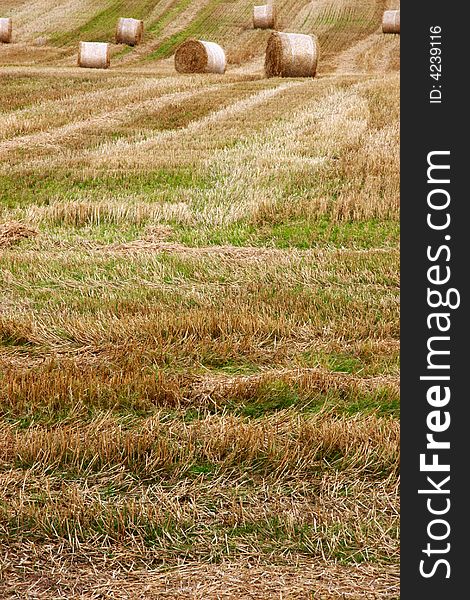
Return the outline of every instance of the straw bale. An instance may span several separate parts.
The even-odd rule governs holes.
[[[110,51],[108,43],[94,42],[80,42],[79,46],[78,63],[79,67],[107,69],[110,65]]]
[[[274,5],[270,4],[264,5],[254,6],[253,13],[253,27],[260,29],[274,29],[276,22],[276,13]]]
[[[382,33],[393,33],[400,34],[400,10],[389,10],[384,12],[383,16],[382,27]]]
[[[144,21],[132,18],[119,18],[116,29],[116,44],[126,44],[132,46],[138,45],[142,42],[144,30]]]
[[[12,18],[0,18],[0,43],[11,43],[12,39]]]
[[[177,72],[182,73],[216,73],[223,74],[226,69],[226,58],[224,50],[216,43],[199,40],[190,39],[182,43],[178,48],[175,54],[175,67]]]
[[[265,64],[265,70],[267,77],[314,77],[316,73],[319,53],[318,42],[316,36],[310,35],[293,33],[273,32],[269,37],[266,51]]]

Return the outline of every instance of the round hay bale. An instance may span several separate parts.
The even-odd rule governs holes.
[[[79,67],[107,69],[110,65],[110,52],[108,43],[94,42],[80,42],[79,46],[78,63]]]
[[[400,34],[400,10],[389,10],[384,12],[383,16],[382,27],[382,33],[391,33]]]
[[[0,18],[0,43],[11,43],[12,39],[12,18]]]
[[[226,67],[226,58],[224,50],[216,43],[192,39],[184,42],[177,49],[175,55],[175,67],[177,72],[182,73],[216,73],[221,74],[225,73]]]
[[[275,7],[271,4],[264,5],[254,6],[253,11],[253,27],[261,29],[275,29],[275,24],[276,18]]]
[[[116,44],[126,44],[132,46],[138,45],[142,42],[144,30],[144,22],[141,20],[130,18],[119,18],[116,29]]]
[[[316,73],[319,54],[318,42],[316,36],[303,34],[277,32],[273,32],[269,37],[267,45],[265,60],[265,72],[268,77],[314,77]]]

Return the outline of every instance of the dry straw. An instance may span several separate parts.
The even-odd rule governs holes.
[[[141,20],[130,18],[120,18],[118,21],[116,31],[116,44],[126,44],[132,46],[138,45],[142,42],[144,30],[144,22]]]
[[[110,52],[108,43],[92,42],[80,42],[79,46],[78,63],[79,67],[107,69],[110,65]]]
[[[389,10],[384,12],[383,16],[382,27],[382,33],[393,33],[400,34],[400,10]]]
[[[266,5],[254,6],[253,13],[253,27],[261,29],[274,29],[276,21],[276,14],[275,7],[271,3]]]
[[[224,50],[216,43],[192,39],[184,42],[179,46],[175,54],[175,67],[177,72],[182,73],[217,73],[221,74],[225,73],[226,67],[226,58]]]
[[[37,230],[31,228],[19,222],[11,221],[12,222],[0,223],[0,248],[7,248],[15,244],[19,241],[32,237],[38,234]]]
[[[0,18],[0,43],[10,43],[12,39],[12,18]]]
[[[316,73],[319,53],[317,38],[313,35],[290,33],[273,32],[269,37],[266,51],[265,64],[265,70],[267,77],[314,77]]]

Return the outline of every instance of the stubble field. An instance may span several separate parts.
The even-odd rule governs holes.
[[[316,79],[265,79],[262,57],[269,32],[251,29],[252,4],[238,0],[81,0],[5,0],[1,12],[14,18],[16,40],[0,47],[0,589],[1,598],[132,598],[225,599],[398,598],[399,322],[399,36],[380,34],[382,12],[397,5],[379,0],[279,0],[280,30],[318,33],[322,53]],[[77,40],[111,41],[117,16],[144,17],[147,30],[144,44],[133,50],[113,45],[110,71],[75,68]],[[227,50],[229,65],[226,75],[177,75],[171,58],[177,45],[189,36],[220,42]]]

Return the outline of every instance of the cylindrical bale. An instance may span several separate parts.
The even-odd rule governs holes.
[[[94,42],[80,42],[79,46],[78,63],[79,67],[106,69],[110,66],[110,51],[108,43]]]
[[[199,40],[187,40],[180,45],[176,51],[175,56],[175,67],[177,72],[182,73],[216,73],[221,74],[225,73],[226,67],[226,58],[224,50],[216,43]]]
[[[0,18],[0,43],[11,43],[12,39],[12,18]]]
[[[382,27],[382,33],[391,33],[400,34],[400,10],[389,10],[384,12],[383,16]]]
[[[314,77],[316,73],[319,54],[319,48],[316,36],[310,35],[293,33],[273,32],[269,37],[267,45],[265,60],[265,72],[268,77]]]
[[[144,22],[141,20],[130,18],[119,18],[116,29],[116,44],[126,44],[132,46],[138,45],[142,42],[144,30]]]
[[[276,14],[274,5],[270,4],[264,5],[254,6],[253,11],[253,27],[260,29],[274,29],[276,21]]]

